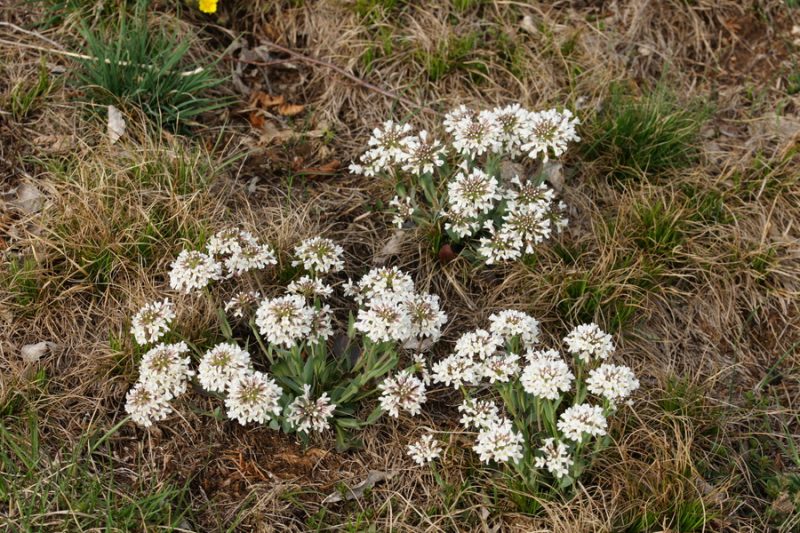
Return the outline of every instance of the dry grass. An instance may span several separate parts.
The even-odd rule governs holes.
[[[779,0],[744,4],[730,0],[594,3],[484,1],[460,10],[447,3],[318,1],[223,4],[218,27],[196,13],[175,14],[172,4],[157,7],[177,28],[200,32],[195,58],[221,53],[241,31],[252,49],[264,38],[322,59],[439,112],[462,102],[482,107],[516,101],[528,106],[568,105],[589,125],[616,83],[643,93],[662,82],[681,95],[706,101],[714,112],[700,130],[699,158],[689,166],[630,181],[613,181],[614,158],[584,161],[576,149],[568,156],[565,191],[571,223],[565,234],[541,250],[534,264],[477,270],[462,258],[442,267],[422,235],[407,234],[386,254],[393,231],[373,205],[392,196],[386,184],[312,170],[334,160],[347,161],[362,149],[370,128],[387,117],[408,118],[429,129],[439,117],[385,97],[325,69],[272,53],[272,66],[244,68],[242,83],[305,105],[306,113],[294,119],[267,116],[277,129],[306,133],[291,141],[271,143],[247,122],[247,98],[220,116],[210,116],[191,138],[154,132],[141,117],[128,116],[129,134],[112,147],[103,135],[105,127],[71,84],[73,63],[57,55],[0,43],[0,166],[4,210],[0,213],[0,411],[3,425],[21,445],[32,447],[29,416],[35,413],[42,458],[28,479],[0,468],[17,485],[12,500],[0,500],[0,523],[12,530],[25,530],[19,497],[37,492],[36,478],[57,480],[70,450],[81,450],[87,478],[102,489],[91,505],[66,489],[70,481],[46,487],[47,503],[32,513],[30,529],[59,530],[107,527],[80,521],[130,502],[136,510],[130,523],[115,515],[111,529],[156,527],[142,517],[147,493],[165,494],[171,514],[156,504],[158,520],[179,516],[175,525],[193,531],[349,530],[440,531],[793,531],[798,523],[797,493],[785,480],[800,473],[800,462],[790,443],[800,435],[798,396],[800,325],[800,204],[797,97],[786,95],[792,12]],[[323,232],[344,244],[352,277],[380,261],[412,271],[419,287],[441,295],[451,321],[439,350],[499,309],[515,306],[541,319],[546,343],[554,343],[577,320],[594,320],[617,333],[619,357],[642,377],[643,390],[636,407],[612,429],[618,445],[599,455],[575,494],[545,502],[534,516],[520,512],[500,476],[479,467],[455,421],[455,395],[438,390],[422,420],[384,421],[364,433],[364,449],[339,455],[324,437],[305,450],[291,439],[265,428],[242,428],[209,416],[211,400],[192,397],[169,422],[147,432],[127,424],[88,454],[84,438],[96,439],[121,419],[125,392],[135,378],[135,350],[127,335],[129,314],[164,288],[166,266],[180,249],[233,222],[251,227],[285,254],[300,238]],[[453,434],[437,472],[410,467],[403,447],[422,426]],[[67,67],[23,114],[10,112],[10,102],[37,82],[41,59]],[[372,469],[393,475],[355,501],[323,505],[324,495],[362,481]],[[79,15],[73,13],[47,36],[70,47],[78,42]],[[38,7],[2,6],[2,19],[30,28]],[[199,336],[214,322],[213,310],[198,305],[184,321]],[[21,346],[45,340],[55,344],[38,364],[20,359]],[[27,183],[44,195],[41,207],[33,210],[15,203],[16,194]],[[43,42],[0,26],[2,40],[42,46]],[[221,92],[237,94],[232,82]]]

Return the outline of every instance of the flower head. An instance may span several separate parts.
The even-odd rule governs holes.
[[[232,382],[225,403],[229,418],[238,421],[242,426],[250,422],[267,423],[271,418],[280,414],[281,410],[279,400],[282,394],[281,388],[267,375],[258,371],[254,371],[240,376]]]
[[[470,398],[466,398],[458,408],[458,411],[463,413],[459,422],[468,429],[472,428],[479,429],[487,428],[496,422],[499,416],[499,411],[497,407],[494,403],[484,400],[477,400]]]
[[[513,104],[503,107],[499,107],[482,113],[490,113],[494,121],[499,125],[500,129],[499,139],[502,143],[503,151],[512,155],[517,155],[520,147],[525,138],[525,131],[524,126],[528,119],[529,112],[521,107],[519,104]]]
[[[309,299],[316,297],[326,298],[332,295],[333,289],[331,286],[326,284],[319,279],[306,275],[305,275],[293,281],[288,285],[287,290],[289,293],[301,295]]]
[[[368,302],[365,307],[359,309],[354,327],[375,342],[402,342],[410,338],[412,334],[412,323],[404,301],[391,293],[376,297]]]
[[[426,400],[425,384],[408,370],[399,371],[394,377],[388,377],[377,387],[382,391],[380,399],[380,403],[383,410],[387,412],[390,416],[397,418],[400,410],[408,411],[413,417],[421,412],[421,406]]]
[[[579,122],[568,109],[562,112],[553,109],[545,111],[529,113],[522,128],[527,141],[521,146],[522,150],[527,151],[530,158],[536,159],[540,154],[546,162],[551,154],[555,157],[561,156],[566,149],[569,141],[579,141],[580,139],[576,132],[575,127]]]
[[[233,343],[221,343],[205,353],[198,367],[198,380],[204,389],[213,392],[223,392],[229,388],[232,382],[249,371],[250,363],[250,354]]]
[[[511,353],[498,353],[484,359],[480,364],[480,372],[481,376],[487,379],[492,383],[499,382],[506,383],[519,372],[518,355]]]
[[[408,299],[414,294],[414,284],[411,277],[396,267],[380,267],[372,269],[360,279],[357,284],[348,283],[345,287],[345,294],[353,297],[360,305],[373,298],[392,295],[399,300]]]
[[[502,148],[502,128],[491,113],[481,113],[477,115],[467,116],[452,124],[453,148],[458,152],[466,156],[472,157],[479,156],[487,152],[499,152]]]
[[[396,213],[393,217],[392,222],[396,227],[401,228],[405,225],[406,222],[412,218],[414,212],[414,208],[412,198],[409,196],[404,197],[402,200],[396,195],[388,204],[396,209]]]
[[[160,344],[145,353],[140,364],[140,381],[158,394],[164,395],[168,399],[176,397],[186,391],[188,379],[195,374],[189,367],[190,359],[187,355],[190,349],[184,341],[176,344]]]
[[[341,271],[344,267],[344,263],[342,259],[343,249],[333,241],[329,239],[320,237],[313,237],[304,241],[295,248],[295,255],[299,258],[291,263],[294,267],[302,264],[305,269],[316,274],[323,274]]]
[[[583,324],[576,327],[563,339],[567,345],[568,351],[582,361],[587,362],[593,359],[605,359],[614,352],[614,347],[612,335],[603,332],[597,324],[592,323],[590,324]]]
[[[481,375],[479,366],[469,357],[465,357],[458,354],[452,354],[433,364],[432,371],[433,381],[448,386],[452,385],[457,390],[464,384],[473,384],[479,381]]]
[[[204,13],[211,14],[216,13],[217,9],[218,0],[199,0],[199,7],[200,11]]]
[[[171,288],[179,292],[188,294],[197,289],[201,289],[207,286],[210,281],[222,279],[222,265],[214,260],[214,258],[199,251],[195,251],[183,250],[171,265],[170,278],[170,284]]]
[[[481,461],[488,462],[493,460],[497,462],[519,461],[522,457],[523,449],[522,447],[523,439],[522,435],[514,430],[511,420],[504,419],[483,429],[479,433],[474,446],[474,450],[479,454]]]
[[[593,394],[603,397],[613,402],[623,400],[629,397],[640,385],[632,370],[626,366],[621,366],[604,363],[591,371],[586,381],[588,390]]]
[[[539,322],[534,318],[523,312],[515,310],[504,310],[489,316],[490,326],[489,331],[494,335],[503,339],[507,342],[517,336],[525,346],[532,346],[538,342],[539,334]]]
[[[326,430],[329,426],[328,419],[332,417],[336,408],[336,404],[332,404],[326,392],[315,400],[311,398],[311,386],[308,384],[303,384],[304,391],[303,395],[296,397],[288,407],[288,412],[287,421],[299,432],[308,434],[310,429],[319,432]]]
[[[568,391],[571,387],[574,376],[565,362],[559,358],[542,358],[532,360],[523,371],[520,381],[525,391],[535,397],[550,400],[556,400],[560,398],[562,392]]]
[[[477,329],[465,333],[457,340],[454,348],[454,352],[462,357],[483,360],[493,355],[499,350],[502,343],[502,339],[483,329]]]
[[[173,305],[170,300],[165,298],[164,300],[150,303],[142,307],[132,319],[132,323],[131,332],[134,336],[138,344],[142,345],[154,342],[161,338],[169,329],[169,323],[176,317]]]
[[[140,382],[127,392],[125,409],[134,422],[145,427],[151,427],[154,422],[164,420],[172,410],[168,402],[170,398],[162,394],[147,387],[146,383]]]
[[[239,291],[226,303],[224,308],[226,312],[231,312],[233,317],[241,318],[246,314],[250,314],[256,307],[261,298],[260,292],[256,291]]]
[[[294,294],[271,299],[265,299],[257,309],[255,322],[261,334],[267,338],[269,342],[289,348],[296,343],[306,338],[311,331],[312,322],[314,318],[314,309],[306,305],[305,297]]]
[[[445,149],[440,142],[430,136],[427,131],[423,130],[416,136],[412,136],[408,137],[403,140],[403,150],[404,154],[402,167],[404,171],[420,175],[427,173],[433,173],[434,169],[443,165],[445,161],[444,159]]]
[[[574,461],[570,455],[568,446],[563,443],[552,438],[547,438],[543,440],[543,445],[539,450],[543,455],[535,458],[535,466],[538,468],[546,468],[557,480],[569,474],[569,468],[573,465]]]
[[[557,423],[557,427],[563,434],[567,438],[576,442],[581,442],[585,433],[594,436],[601,436],[606,434],[607,422],[601,407],[588,404],[580,404],[568,408],[561,415]]]
[[[409,316],[411,324],[411,335],[419,339],[424,338],[429,338],[435,341],[441,336],[442,327],[447,322],[447,315],[440,309],[439,296],[432,294],[414,294],[406,303],[406,310]]]
[[[502,199],[497,179],[488,175],[480,169],[475,168],[469,173],[463,171],[457,173],[448,185],[448,200],[453,210],[467,217],[475,217],[487,213],[494,208],[496,202]]]
[[[440,443],[436,441],[433,434],[425,434],[418,440],[407,446],[409,456],[419,465],[423,465],[440,457],[442,450]]]

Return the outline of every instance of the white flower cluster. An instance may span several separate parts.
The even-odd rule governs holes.
[[[584,365],[589,370],[585,380],[577,384],[573,369],[557,350],[536,349],[539,338],[539,322],[521,311],[505,310],[491,315],[489,330],[479,329],[465,333],[456,341],[453,352],[432,366],[432,381],[464,391],[465,399],[458,409],[461,414],[460,422],[466,429],[478,431],[474,447],[483,462],[515,462],[531,456],[536,467],[545,469],[558,480],[568,475],[575,460],[573,453],[586,438],[600,437],[606,434],[608,422],[606,417],[616,409],[616,402],[627,399],[640,385],[631,369],[624,366],[597,362],[613,352],[613,339],[595,324],[581,325],[572,330],[564,340],[582,377]],[[500,388],[506,407],[516,418],[507,418],[493,401],[472,396],[472,391],[485,390],[484,381],[502,384]],[[547,433],[536,453],[529,449],[522,434],[530,429],[528,415],[534,415]],[[588,393],[605,403],[596,406],[585,399]],[[525,348],[525,366],[521,369],[518,351]],[[571,398],[574,403],[558,414],[558,407]]]
[[[538,323],[533,317],[519,311],[505,310],[490,317],[491,324],[490,331],[479,329],[465,333],[456,342],[453,353],[433,365],[432,372],[434,381],[458,389],[465,385],[475,385],[483,379],[487,379],[491,383],[499,382],[504,383],[516,378],[519,371],[519,354],[503,349],[504,344],[515,342],[520,346],[532,346],[538,339],[539,330]]]
[[[426,392],[424,383],[408,370],[403,370],[392,377],[386,378],[378,387],[382,392],[380,399],[380,403],[383,410],[387,412],[390,416],[395,418],[399,417],[400,410],[408,411],[411,416],[419,415],[422,405],[426,400]]]
[[[299,432],[308,434],[310,430],[321,432],[327,429],[329,425],[328,421],[333,415],[337,405],[332,404],[326,392],[316,399],[311,398],[311,387],[308,383],[303,385],[304,391],[303,395],[296,397],[288,407],[287,421]]]
[[[478,252],[488,264],[513,260],[534,253],[535,248],[555,232],[560,232],[567,223],[561,214],[566,205],[554,202],[554,192],[534,179],[522,180],[516,176],[508,183],[500,183],[498,162],[503,158],[517,158],[523,154],[532,159],[547,162],[550,157],[560,157],[571,142],[580,141],[575,129],[579,121],[569,110],[528,111],[517,104],[477,112],[462,105],[448,113],[443,120],[444,130],[452,137],[449,146],[437,141],[425,130],[415,135],[410,125],[388,121],[374,131],[368,142],[369,148],[350,168],[352,172],[368,176],[391,174],[401,171],[420,178],[442,168],[448,157],[460,158],[455,175],[441,178],[448,181],[446,209],[438,213],[446,216],[445,229],[458,239],[476,236],[479,240]],[[414,198],[394,197],[390,203],[395,211],[393,223],[400,228],[415,212]],[[487,159],[485,167],[480,169],[478,157]]]
[[[169,401],[183,394],[187,390],[188,380],[195,374],[190,368],[189,347],[183,342],[173,344],[159,344],[145,353],[140,363],[139,380],[127,394],[125,410],[134,422],[149,428],[153,422],[164,420],[171,411]]]
[[[186,294],[204,288],[211,282],[239,275],[252,270],[258,270],[277,263],[274,252],[268,244],[263,244],[252,234],[244,230],[229,228],[217,233],[209,239],[205,251],[191,250],[183,250],[173,262],[169,275],[171,289]]]
[[[395,267],[381,267],[370,270],[357,284],[350,282],[346,285],[345,292],[361,304],[355,323],[356,329],[375,342],[419,343],[422,339],[429,339],[434,342],[440,338],[442,329],[447,319],[446,313],[441,309],[439,299],[437,295],[416,292],[412,278]]]
[[[330,239],[319,237],[313,237],[304,241],[295,248],[295,256],[298,258],[292,262],[292,266],[297,266],[302,265],[305,269],[314,274],[325,274],[337,272],[344,268],[344,262],[342,258],[344,252],[343,248]]]
[[[430,433],[425,435],[407,447],[409,456],[419,465],[423,465],[439,458],[442,451],[442,448],[438,441],[436,441],[434,435]]]
[[[134,336],[137,344],[144,345],[158,341],[169,329],[169,325],[175,317],[174,307],[172,302],[166,298],[161,301],[157,301],[146,305],[133,317],[132,322],[131,332]]]

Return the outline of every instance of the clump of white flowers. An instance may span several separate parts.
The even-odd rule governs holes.
[[[510,261],[535,253],[535,248],[552,235],[561,231],[568,222],[562,214],[566,207],[544,183],[544,164],[563,155],[570,143],[580,141],[575,129],[579,122],[569,110],[528,111],[517,104],[476,112],[462,105],[448,113],[443,119],[443,129],[450,137],[449,142],[440,141],[424,129],[415,134],[412,125],[386,121],[381,128],[376,128],[367,142],[369,148],[349,167],[352,172],[369,177],[382,175],[395,179],[397,194],[389,203],[394,210],[393,224],[403,229],[409,221],[439,229],[441,220],[451,242],[471,245],[487,264]],[[517,169],[512,175],[500,171],[504,166]]]
[[[626,400],[638,389],[639,383],[630,367],[602,362],[614,352],[613,338],[595,324],[579,325],[563,338],[571,359],[565,359],[558,350],[539,348],[539,322],[525,313],[514,310],[504,310],[490,316],[488,330],[478,329],[464,333],[457,339],[451,353],[432,365],[432,381],[462,392],[464,398],[458,410],[461,414],[460,422],[466,430],[476,432],[474,449],[481,461],[504,465],[530,483],[537,483],[540,478],[535,472],[545,472],[557,480],[560,487],[572,484],[582,471],[588,458],[587,449],[596,451],[607,444],[608,418],[617,411],[619,402]],[[592,438],[598,441],[590,448],[586,448]],[[498,407],[496,397],[503,401]]]
[[[434,435],[429,433],[423,436],[413,443],[408,445],[407,449],[409,455],[417,464],[422,465],[429,463],[440,457],[442,450],[441,444],[435,439]]]
[[[175,313],[173,304],[167,297],[165,299],[148,304],[141,308],[139,312],[133,317],[132,322],[131,332],[134,336],[137,343],[143,345],[158,341],[169,329],[169,325],[175,318]]]
[[[348,447],[348,434],[386,413],[392,417],[419,415],[426,400],[426,384],[431,381],[424,352],[440,338],[447,318],[437,295],[417,291],[411,276],[395,267],[374,268],[355,282],[344,283],[344,293],[354,301],[349,319],[335,342],[331,342],[340,324],[327,300],[343,280],[335,277],[344,267],[344,249],[329,238],[314,236],[294,246],[290,275],[285,286],[275,288],[280,274],[271,268],[278,264],[276,251],[247,230],[225,229],[212,236],[202,250],[183,250],[173,262],[169,276],[174,295],[142,306],[132,319],[131,332],[140,346],[175,337],[181,342],[162,342],[142,355],[138,382],[127,394],[126,409],[134,422],[146,427],[165,419],[172,411],[171,401],[188,392],[190,383],[208,397],[221,399],[228,419],[243,425],[253,423],[297,433],[302,439],[334,429],[338,447]],[[217,335],[205,333],[198,342],[176,323],[177,309],[188,318],[200,300],[216,305],[219,328]],[[384,131],[383,142],[394,147],[405,128],[392,126]],[[362,402],[373,401],[375,408],[365,422],[354,418]],[[427,452],[419,452],[431,458],[435,447],[432,441]],[[410,365],[397,368],[403,357]],[[203,292],[202,300],[193,295]],[[426,143],[424,135],[416,141]]]

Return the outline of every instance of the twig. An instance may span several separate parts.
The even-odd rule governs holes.
[[[402,102],[410,106],[435,115],[440,115],[440,113],[428,107],[420,105],[398,94],[380,87],[364,80],[352,74],[332,63],[323,60],[308,56],[265,39],[261,39],[260,42],[265,45],[290,55],[301,61],[311,64],[327,68],[345,77],[359,85],[385,96]]]

